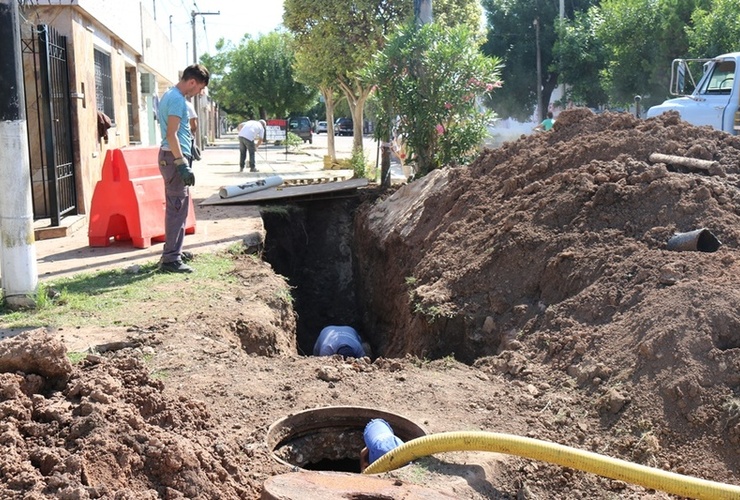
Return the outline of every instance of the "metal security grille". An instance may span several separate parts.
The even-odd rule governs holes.
[[[127,109],[129,134],[130,141],[136,140],[136,133],[134,119],[133,90],[132,89],[133,86],[132,81],[132,71],[127,71],[125,76],[126,90]]]
[[[105,114],[110,118],[111,122],[115,123],[112,89],[111,63],[111,59],[109,55],[95,48],[94,54],[96,89],[96,102],[97,110]]]
[[[66,37],[60,35],[51,27],[39,24],[30,38],[23,40],[24,72],[28,126],[28,136],[34,215],[35,219],[51,218],[51,226],[59,226],[62,217],[77,214],[76,180],[72,139],[70,92],[68,77]]]

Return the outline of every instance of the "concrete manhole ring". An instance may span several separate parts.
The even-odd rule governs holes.
[[[426,429],[407,418],[391,412],[368,407],[348,406],[333,406],[306,410],[281,418],[269,427],[266,438],[266,443],[274,459],[285,465],[300,469],[351,472],[360,472],[360,452],[364,446],[363,431],[370,419],[381,418],[388,422],[396,435],[404,442],[427,435]]]

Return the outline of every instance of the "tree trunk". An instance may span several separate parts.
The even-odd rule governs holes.
[[[351,83],[340,79],[339,84],[342,91],[347,98],[348,103],[353,120],[353,151],[362,150],[363,146],[363,133],[364,105],[371,91],[371,87],[364,88],[358,80],[353,80]]]
[[[327,132],[327,142],[328,156],[330,156],[332,162],[336,162],[335,138],[334,131],[334,90],[330,87],[325,87],[320,89],[325,100],[326,110]]]

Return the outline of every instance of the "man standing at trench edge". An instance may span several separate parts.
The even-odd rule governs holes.
[[[163,272],[190,273],[194,270],[183,261],[192,258],[191,254],[182,252],[186,223],[190,202],[189,186],[195,185],[195,178],[190,164],[192,139],[186,98],[198,95],[209,83],[209,72],[203,65],[196,64],[186,67],[178,84],[165,92],[159,103],[160,130],[163,137],[158,158],[160,172],[164,180],[165,188],[165,242],[159,268]]]

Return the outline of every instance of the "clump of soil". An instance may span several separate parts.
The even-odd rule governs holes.
[[[721,482],[737,483],[740,465],[740,339],[738,251],[740,140],[723,133],[687,125],[671,114],[650,120],[578,109],[562,113],[551,132],[524,137],[484,153],[470,166],[437,171],[363,207],[355,219],[357,264],[365,319],[363,328],[380,357],[371,361],[298,355],[295,315],[285,298],[286,282],[264,263],[248,257],[235,258],[235,281],[225,282],[216,300],[201,293],[194,278],[170,285],[190,292],[188,304],[141,304],[157,322],[129,329],[66,329],[31,332],[0,342],[0,441],[6,450],[0,458],[0,495],[4,498],[259,498],[265,479],[291,470],[274,459],[264,440],[270,424],[296,411],[325,406],[369,406],[400,414],[434,432],[470,430],[510,433],[555,442],[659,468]],[[575,470],[508,455],[460,451],[427,458],[385,476],[425,486],[460,499],[671,498],[668,494]],[[706,227],[723,242],[716,253],[668,251],[665,243],[674,233]],[[653,152],[715,161],[709,169],[699,171],[648,161]],[[67,362],[67,350],[88,352],[78,365]]]
[[[0,459],[3,483],[3,497],[41,498],[48,495],[57,498],[233,498],[254,495],[246,480],[247,468],[237,460],[235,450],[215,433],[206,404],[185,397],[174,399],[163,395],[163,383],[148,376],[144,363],[132,356],[116,357],[89,356],[73,368],[59,339],[42,330],[23,334],[1,344],[0,363],[2,394],[2,420],[0,438],[5,450]],[[29,361],[23,372],[9,370],[19,357]]]

